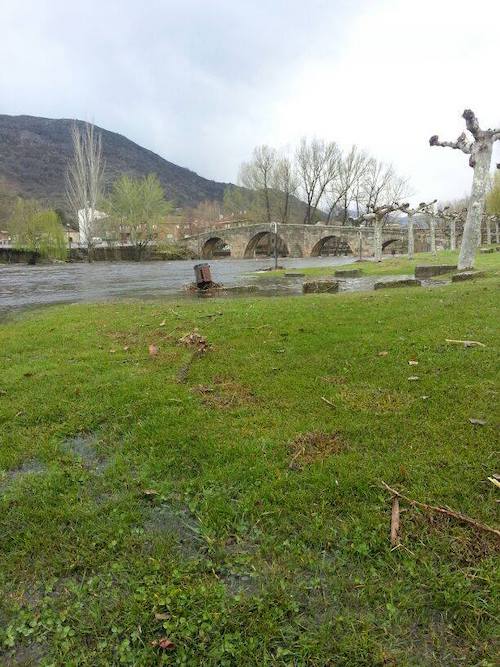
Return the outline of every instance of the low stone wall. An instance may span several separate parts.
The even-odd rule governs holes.
[[[415,267],[415,278],[429,278],[437,275],[449,273],[457,269],[457,265],[445,264],[440,265],[421,265]]]
[[[39,252],[12,248],[0,247],[0,263],[19,264],[28,264],[32,265],[37,264],[41,258]]]
[[[173,259],[185,259],[181,251],[178,257],[170,251],[164,251],[158,250],[152,247],[144,249],[141,254],[135,247],[127,246],[119,246],[115,247],[98,247],[93,249],[92,254],[92,261],[165,261]],[[88,251],[84,248],[72,248],[70,252],[70,262],[88,261]]]
[[[374,290],[390,288],[409,287],[421,286],[421,281],[413,278],[409,278],[407,279],[403,279],[382,281],[374,283]]]
[[[320,280],[316,281],[303,282],[303,294],[312,293],[334,293],[338,291],[339,287],[339,282],[332,280]]]

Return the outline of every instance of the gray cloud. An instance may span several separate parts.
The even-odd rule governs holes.
[[[447,197],[462,195],[470,178],[463,156],[431,154],[425,141],[435,131],[452,138],[461,130],[460,109],[476,104],[487,125],[500,121],[499,93],[488,70],[488,61],[495,67],[493,50],[500,11],[495,1],[477,0],[477,11],[489,13],[491,20],[479,30],[460,12],[470,5],[457,0],[415,3],[404,0],[369,1],[275,0],[234,1],[226,0],[150,0],[141,4],[128,0],[70,2],[59,0],[3,0],[0,84],[0,108],[2,112],[91,119],[99,125],[121,133],[177,163],[219,180],[235,180],[239,162],[246,158],[255,144],[266,142],[279,145],[295,143],[302,134],[315,134],[347,144],[355,142],[394,164],[414,181],[417,195]],[[477,83],[470,81],[473,63],[481,76]]]

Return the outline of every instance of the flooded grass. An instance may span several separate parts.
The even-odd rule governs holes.
[[[65,305],[28,313],[0,325],[1,390],[0,397],[0,462],[8,487],[0,495],[0,664],[32,658],[42,665],[130,665],[148,667],[155,664],[373,666],[465,667],[494,664],[497,627],[498,544],[494,537],[448,518],[438,518],[401,503],[401,547],[393,550],[390,543],[391,496],[381,486],[382,479],[412,499],[455,509],[487,525],[497,526],[496,486],[487,479],[496,473],[499,268],[490,267],[482,280],[439,287],[268,299],[255,298]],[[196,329],[210,347],[201,355],[177,341]],[[176,648],[163,658],[152,642],[168,637]],[[481,341],[485,347],[448,344],[446,339]]]

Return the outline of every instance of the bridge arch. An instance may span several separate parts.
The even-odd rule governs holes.
[[[348,255],[353,254],[353,250],[347,240],[338,236],[332,235],[327,235],[316,242],[311,251],[311,256],[314,257],[320,256],[325,249],[332,249],[334,255]]]
[[[205,240],[201,249],[201,257],[204,259],[211,259],[219,257],[226,257],[231,255],[230,247],[222,237],[217,236],[213,236]]]
[[[254,258],[256,255],[259,248],[266,248],[267,244],[267,254],[264,250],[263,254],[272,255],[274,250],[274,241],[275,235],[269,231],[261,231],[254,235],[247,244],[244,253],[244,258]],[[288,247],[282,237],[279,234],[277,238],[278,248],[278,255],[283,257],[289,255]]]
[[[382,244],[382,251],[386,251],[388,247],[390,252],[404,252],[407,245],[403,239],[399,238],[391,238],[386,240]]]

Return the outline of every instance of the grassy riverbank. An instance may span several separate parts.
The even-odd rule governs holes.
[[[415,266],[425,264],[457,264],[458,256],[458,251],[440,251],[435,257],[430,253],[417,253],[412,261],[404,257],[384,258],[383,262],[376,262],[369,260],[355,262],[355,268],[360,269],[364,275],[377,275],[414,274]],[[296,269],[286,269],[255,274],[263,278],[281,276],[288,272],[299,272],[312,277],[332,277],[336,269],[342,269],[342,266],[319,266]],[[480,270],[498,270],[500,266],[499,253],[478,254],[476,261],[476,268]]]
[[[498,276],[481,280],[438,288],[271,299],[209,300],[193,303],[131,303],[65,306],[29,313],[0,326],[0,623],[0,664],[90,665],[191,665],[478,666],[493,666],[498,577],[494,536],[455,521],[402,505],[402,547],[391,551],[389,536],[391,500],[381,480],[418,500],[450,507],[495,526],[495,487],[487,479],[495,470],[498,340]],[[199,354],[177,341],[196,327],[209,343],[209,350]],[[444,342],[446,338],[479,340],[486,346],[466,348]],[[150,643],[165,637],[175,645],[164,650]],[[486,421],[483,426],[470,423],[470,417]]]

